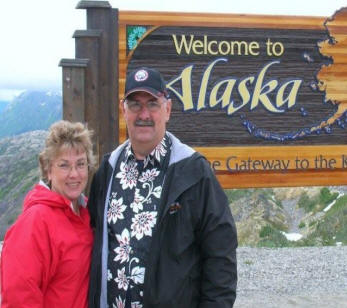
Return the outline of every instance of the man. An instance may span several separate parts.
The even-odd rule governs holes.
[[[91,215],[92,225],[95,229],[95,238],[92,261],[89,303],[89,307],[170,308],[205,308],[232,307],[235,300],[237,279],[236,260],[237,239],[235,226],[226,197],[207,162],[201,155],[166,131],[166,124],[170,117],[172,103],[168,96],[164,80],[158,71],[148,68],[140,68],[130,73],[127,78],[124,99],[120,102],[127,126],[129,139],[105,157],[93,180],[88,204]]]

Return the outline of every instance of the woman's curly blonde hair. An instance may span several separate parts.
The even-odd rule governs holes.
[[[70,122],[65,120],[61,120],[51,125],[50,129],[45,141],[45,146],[43,150],[39,155],[39,163],[41,178],[46,184],[49,184],[48,173],[52,160],[59,155],[62,150],[76,149],[79,152],[85,152],[87,156],[89,170],[92,170],[95,166],[95,157],[93,153],[93,147],[91,139],[93,132],[90,130],[83,124],[79,122]]]

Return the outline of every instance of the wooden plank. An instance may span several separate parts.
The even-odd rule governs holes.
[[[73,38],[84,38],[82,37],[90,38],[94,37],[99,39],[101,37],[102,33],[102,31],[100,30],[76,30],[73,35]],[[77,53],[76,56],[77,58]]]
[[[337,169],[347,169],[347,145],[323,146],[308,146],[264,146],[260,148],[256,147],[196,147],[195,149],[203,155],[210,161],[211,165],[215,171],[229,171],[229,173],[237,172],[237,166],[249,166],[251,170],[247,170],[257,172],[271,169],[269,165],[273,164],[272,171],[281,159],[287,165],[282,171],[296,171],[325,169],[329,171]]]
[[[224,27],[269,28],[294,29],[322,29],[324,28],[323,24],[326,17],[298,16],[272,15],[232,14],[210,13],[193,13],[171,12],[152,12],[130,11],[120,11],[119,20],[120,24],[156,25],[164,25],[169,26],[173,25],[188,26],[211,27]]]
[[[315,170],[313,171],[282,173],[275,172],[241,173],[218,173],[216,174],[219,181],[223,188],[247,188],[252,187],[256,188],[267,187],[288,187],[311,186],[322,186],[343,185],[347,185],[347,171],[323,171]]]
[[[88,66],[89,60],[90,59],[85,59],[81,58],[77,59],[67,59],[63,58],[65,59],[61,59],[59,63],[59,66],[64,67],[76,67],[85,68]]]
[[[111,6],[108,1],[93,1],[81,0],[83,1],[79,1],[76,7],[78,9],[86,9],[93,8],[91,9],[100,8],[104,8],[108,9],[112,7]]]

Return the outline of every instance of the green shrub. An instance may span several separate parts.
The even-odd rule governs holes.
[[[329,189],[327,187],[323,187],[320,191],[320,193],[317,197],[311,198],[310,199],[306,192],[303,193],[300,198],[298,202],[299,207],[303,208],[306,213],[311,212],[316,212],[321,211],[328,205],[336,199],[338,195],[338,193],[331,193]]]
[[[300,222],[299,227],[301,229],[305,227],[306,226],[305,222]]]
[[[315,230],[308,236],[307,240],[313,242],[318,242],[322,245],[327,246],[335,245],[336,241],[347,245],[347,211],[346,213],[347,206],[346,197],[341,197],[343,198],[338,199],[332,208],[328,211],[323,220],[317,222]]]
[[[319,201],[319,203],[325,206],[329,205],[329,204],[337,198],[338,194],[337,192],[333,193],[331,193],[329,189],[326,187],[325,187],[320,190]]]
[[[236,201],[244,197],[249,196],[252,190],[250,189],[227,189],[225,190],[224,191],[227,196],[229,203]]]
[[[281,208],[283,208],[283,205],[281,200],[275,199],[275,204]]]
[[[265,225],[267,226],[263,226],[259,233],[259,235],[261,239],[258,244],[257,246],[260,247],[268,247],[272,248],[279,247],[285,247],[292,246],[291,244],[283,234],[282,232],[273,228],[269,225]]]
[[[317,223],[317,221],[312,221],[309,223],[309,227],[310,227]]]
[[[339,198],[333,206],[328,211],[326,216],[333,216],[338,214],[343,216],[347,215],[347,196],[342,196],[344,197]]]
[[[313,211],[315,207],[318,202],[318,200],[312,199],[311,200],[305,191],[300,197],[299,202],[298,200],[298,205],[301,209],[302,207],[306,213]]]
[[[260,240],[257,246],[260,247],[267,247],[271,248],[282,247],[288,247],[292,246],[292,245],[281,232],[277,231],[270,236],[270,237]]]
[[[263,238],[271,236],[274,231],[276,231],[269,225],[267,225],[262,227],[259,233],[260,238]]]
[[[298,241],[292,243],[294,247],[302,247],[317,246],[321,246],[320,240],[315,238],[310,238],[310,237],[308,238],[303,238]]]

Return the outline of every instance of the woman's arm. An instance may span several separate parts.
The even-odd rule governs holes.
[[[15,224],[10,228],[5,237],[1,258],[1,294],[2,308],[22,308],[27,307],[33,308],[44,307],[44,297],[43,295],[49,280],[49,270],[51,259],[51,246],[46,222],[42,218],[38,208],[33,208],[29,209],[20,216]]]

